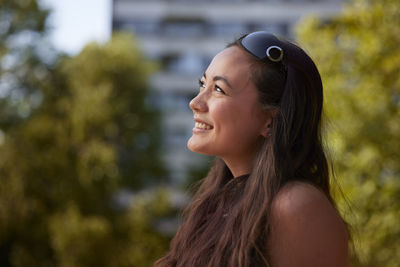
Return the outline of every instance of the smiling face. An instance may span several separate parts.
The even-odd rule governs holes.
[[[251,79],[250,62],[249,56],[240,48],[234,46],[226,49],[215,56],[200,81],[200,93],[189,103],[194,115],[195,125],[192,136],[188,142],[188,148],[194,152],[221,157],[235,176],[241,175],[250,172],[254,156],[260,143],[266,136],[269,130],[268,126],[271,121],[271,115],[261,106],[257,90]]]

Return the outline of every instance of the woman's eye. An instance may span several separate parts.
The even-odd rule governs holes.
[[[218,86],[216,86],[215,89],[215,91],[219,92],[223,94],[225,94],[225,92]]]
[[[198,83],[199,81],[199,87],[201,88],[205,88],[205,83],[203,81],[199,80]]]

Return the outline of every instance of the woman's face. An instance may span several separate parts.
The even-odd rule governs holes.
[[[245,52],[236,46],[225,49],[215,56],[200,81],[200,90],[198,94],[190,103],[190,107],[193,111],[195,124],[192,135],[188,142],[188,148],[195,152],[210,155],[220,156],[226,163],[231,170],[243,165],[242,169],[251,166],[254,155],[261,140],[267,135],[271,119],[268,112],[261,107],[257,90],[251,79],[250,60]],[[249,169],[242,172],[249,172]]]

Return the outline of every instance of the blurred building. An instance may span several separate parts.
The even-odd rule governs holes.
[[[342,0],[170,0],[113,0],[113,18],[112,23],[113,31],[120,30],[129,31],[139,38],[142,49],[147,55],[161,62],[162,69],[152,77],[152,84],[156,91],[155,103],[163,112],[164,145],[165,143],[164,159],[172,172],[173,182],[181,182],[185,177],[187,169],[203,159],[186,149],[186,143],[191,134],[191,130],[194,125],[191,111],[188,106],[189,101],[194,97],[198,90],[198,80],[210,62],[213,56],[236,37],[248,32],[259,30],[266,30],[280,35],[289,37],[293,35],[293,27],[303,16],[312,14],[321,18],[328,18],[340,11],[342,7]]]

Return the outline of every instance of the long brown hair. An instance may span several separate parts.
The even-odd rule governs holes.
[[[266,107],[276,110],[269,137],[265,139],[256,156],[251,174],[241,186],[236,185],[231,173],[222,159],[216,158],[214,165],[203,181],[192,201],[183,214],[184,220],[170,246],[170,251],[162,258],[156,262],[154,266],[183,266],[187,267],[220,266],[236,266],[240,267],[257,266],[269,266],[266,246],[269,232],[269,217],[271,202],[280,189],[289,181],[299,180],[311,183],[321,189],[332,203],[329,186],[329,169],[321,141],[321,117],[323,100],[322,83],[318,70],[308,55],[299,47],[287,41],[281,40],[285,47],[285,57],[282,65],[274,62],[262,61],[248,53],[253,62],[250,69],[253,81],[258,89],[261,103]],[[238,40],[227,46],[236,46],[245,50]],[[229,196],[226,192],[234,189],[239,192]]]

